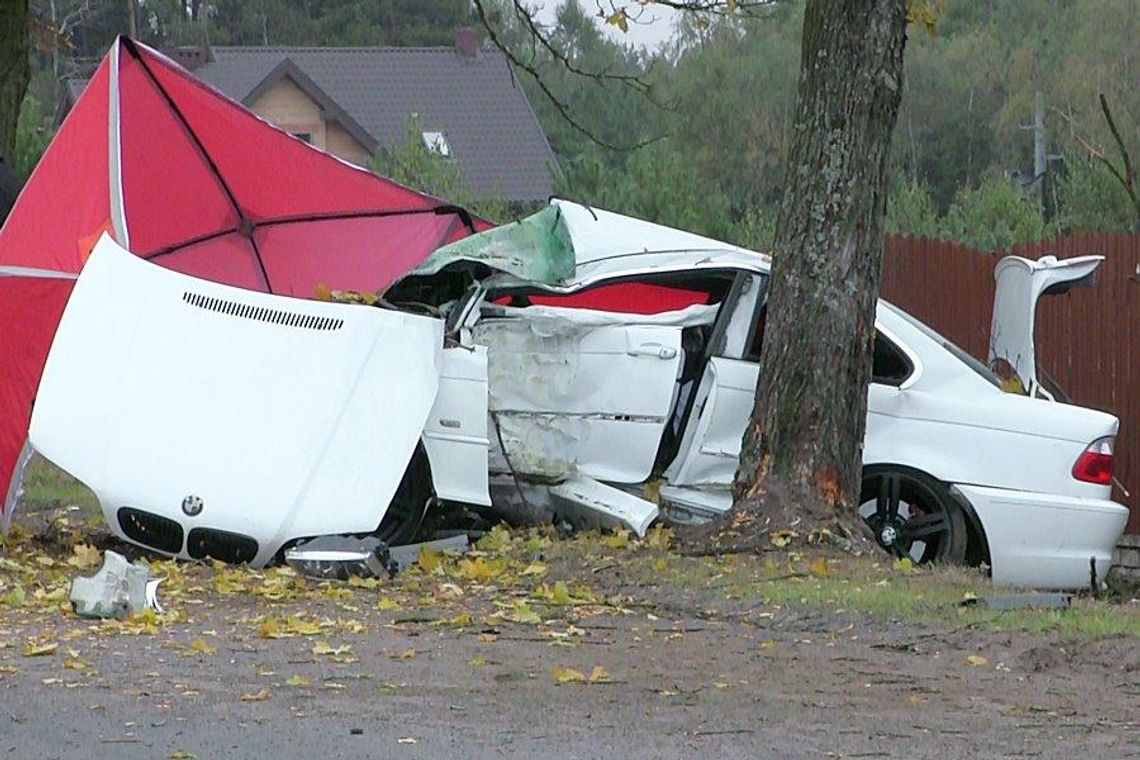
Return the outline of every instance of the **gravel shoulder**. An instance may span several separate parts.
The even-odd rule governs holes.
[[[814,562],[819,572],[779,573],[768,558],[687,561],[656,545],[594,535],[563,542],[541,534],[496,531],[468,558],[433,556],[393,581],[313,584],[282,568],[264,570],[156,562],[152,573],[164,577],[165,613],[118,622],[81,621],[59,595],[72,576],[92,572],[107,538],[94,529],[55,519],[57,528],[0,545],[0,755],[16,758],[397,757],[680,757],[737,753],[784,757],[967,756],[1140,756],[1140,608],[1127,602],[1110,611],[1115,631],[1073,630],[1064,617],[1002,618],[946,610],[935,600],[942,587],[988,589],[975,577],[933,575],[898,581],[889,569],[870,568],[902,594],[928,588],[932,607],[851,605],[841,589],[875,576]],[[1101,615],[1101,603],[1087,602],[1065,615]],[[809,567],[812,558],[789,558],[789,566]]]

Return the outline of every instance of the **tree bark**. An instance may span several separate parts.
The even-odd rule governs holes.
[[[0,12],[0,160],[11,165],[15,150],[17,126],[20,109],[30,78],[28,0],[7,0]]]
[[[905,0],[808,0],[804,24],[800,81],[782,204],[777,221],[775,250],[755,407],[743,441],[732,510],[693,538],[693,546],[707,550],[740,550],[770,546],[764,534],[793,523],[801,536],[821,527],[850,531],[858,522],[854,507],[858,493],[882,249],[887,155],[902,93],[906,16]]]

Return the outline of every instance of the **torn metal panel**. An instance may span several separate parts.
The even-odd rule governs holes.
[[[624,491],[583,476],[575,476],[549,489],[552,502],[558,514],[567,519],[577,528],[627,528],[642,537],[659,514],[657,505]]]
[[[659,489],[660,505],[663,518],[670,523],[679,524],[697,524],[714,518],[730,509],[732,504],[732,492],[727,486],[720,489],[698,489],[664,485]]]
[[[483,318],[512,318],[525,320],[535,326],[533,330],[540,333],[552,333],[560,331],[560,325],[568,322],[582,329],[593,327],[643,325],[690,327],[714,324],[720,304],[695,304],[682,309],[651,314],[641,314],[613,312],[582,308],[571,308],[547,305],[533,305],[522,307],[494,304],[483,304],[482,309]],[[544,327],[545,322],[552,323]]]
[[[488,319],[473,327],[473,341],[488,347],[488,384],[492,417],[514,473],[555,479],[576,472],[602,480],[627,483],[640,482],[649,476],[672,403],[681,357],[681,329],[676,327],[646,326],[583,327],[568,319]]]
[[[535,214],[515,222],[502,225],[439,248],[410,273],[411,277],[433,275],[447,267],[462,263],[481,265],[528,282],[555,284],[572,277],[575,267],[575,255],[570,233],[557,206],[550,205]]]

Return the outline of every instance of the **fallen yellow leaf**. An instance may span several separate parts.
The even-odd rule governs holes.
[[[770,543],[778,548],[782,548],[791,544],[794,539],[798,537],[797,532],[787,529],[773,531],[769,538]]]
[[[988,665],[989,660],[985,657],[980,655],[971,655],[966,658],[966,662],[972,666],[978,667]]]
[[[255,693],[245,693],[240,695],[240,701],[247,702],[265,701],[270,698],[271,693],[269,687],[264,687]]]
[[[306,686],[310,685],[311,681],[309,677],[301,675],[294,675],[285,681],[286,685],[295,687]]]
[[[417,562],[422,570],[426,573],[430,574],[436,571],[440,567],[441,563],[442,553],[438,551],[425,547],[421,546],[418,555]]]
[[[486,560],[482,557],[477,557],[473,560],[465,559],[459,560],[458,567],[460,575],[470,580],[478,582],[486,582],[501,574],[505,565],[504,560]]]
[[[571,668],[560,666],[554,666],[552,673],[554,679],[559,683],[570,683],[585,682],[587,679],[586,675],[580,671]]]
[[[630,544],[630,535],[629,531],[624,530],[620,530],[603,538],[602,541],[606,546],[616,549],[626,549]]]
[[[216,650],[216,646],[210,644],[198,636],[189,644],[189,650],[196,653],[208,655],[214,654]]]
[[[893,564],[894,569],[903,572],[908,572],[914,569],[914,563],[908,556],[895,561]]]
[[[94,547],[85,543],[74,545],[72,556],[68,558],[67,564],[73,567],[80,568],[85,568],[92,567],[100,563],[101,559],[101,552]]]
[[[604,683],[609,682],[612,680],[607,671],[600,665],[595,665],[588,677],[589,682],[594,683]]]
[[[54,654],[58,647],[58,642],[44,642],[40,643],[30,642],[23,648],[23,655],[28,657],[41,656],[45,656]]]

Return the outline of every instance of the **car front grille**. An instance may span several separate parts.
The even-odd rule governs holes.
[[[258,542],[252,538],[241,534],[209,528],[195,528],[190,531],[187,542],[187,554],[195,559],[213,558],[224,562],[238,564],[252,562],[258,551]]]
[[[121,507],[116,514],[121,529],[128,538],[140,544],[164,553],[177,554],[182,550],[184,533],[182,527],[175,521],[149,512],[129,507]]]

